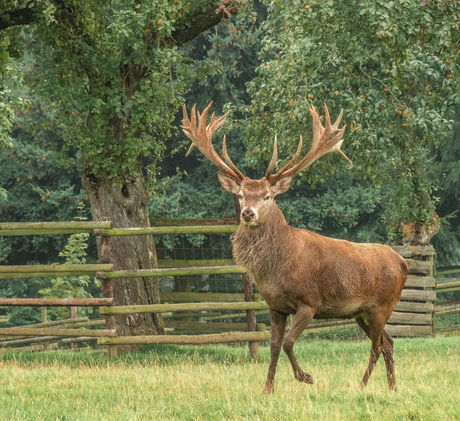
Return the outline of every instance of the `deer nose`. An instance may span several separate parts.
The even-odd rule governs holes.
[[[244,209],[241,214],[242,219],[247,222],[252,221],[255,215],[255,214],[253,210],[249,208],[250,209]]]

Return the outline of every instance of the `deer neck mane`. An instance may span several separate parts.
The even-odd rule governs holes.
[[[275,203],[271,212],[267,220],[254,227],[241,223],[237,231],[232,237],[234,257],[238,264],[244,267],[253,275],[259,279],[267,277],[274,270],[276,261],[292,251],[291,243],[292,239],[291,234],[291,228],[288,224],[282,212]]]

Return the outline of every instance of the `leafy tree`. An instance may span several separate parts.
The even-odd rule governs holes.
[[[223,19],[237,12],[241,5],[239,1],[225,2],[206,0],[195,2],[172,1],[89,0],[43,0],[38,2],[18,1],[7,1],[0,11],[0,27],[3,40],[24,35],[22,40],[33,53],[36,59],[35,66],[22,70],[28,74],[27,81],[47,103],[59,123],[65,142],[78,148],[82,152],[83,184],[90,200],[93,217],[97,221],[107,217],[118,227],[148,226],[147,202],[149,196],[147,182],[147,174],[155,174],[154,164],[162,159],[165,142],[172,132],[171,123],[181,101],[180,92],[184,90],[187,76],[180,47]],[[151,236],[111,238],[107,256],[117,269],[149,268],[155,265],[155,249]],[[158,284],[154,278],[115,281],[114,296],[116,304],[153,303],[159,300]],[[117,330],[123,335],[151,332],[163,333],[161,321],[156,315],[142,314],[117,318]],[[149,155],[153,158],[151,168],[144,168],[144,158]],[[17,25],[32,24],[21,28],[22,32],[18,35]]]
[[[431,160],[429,147],[440,144],[451,136],[452,128],[453,105],[458,102],[458,91],[454,75],[457,70],[457,62],[459,35],[458,20],[454,19],[460,6],[458,2],[423,2],[411,0],[402,2],[364,1],[358,3],[310,1],[273,2],[270,7],[259,75],[251,85],[254,104],[252,111],[255,116],[248,141],[254,150],[253,163],[259,162],[269,154],[269,147],[262,140],[278,131],[284,139],[294,139],[305,133],[310,123],[308,107],[326,102],[333,116],[344,108],[344,121],[348,124],[346,146],[347,153],[355,163],[355,168],[348,170],[350,176],[371,179],[377,186],[381,186],[385,195],[385,219],[393,237],[400,236],[400,221],[419,222],[428,226],[438,223],[432,194],[436,184],[430,174]],[[329,160],[325,159],[314,167],[322,174],[330,174],[335,171]],[[321,178],[315,170],[306,175],[311,182],[320,181]],[[287,154],[287,145],[281,149]]]
[[[438,199],[437,210],[441,218],[441,229],[438,235],[434,239],[433,243],[437,251],[437,260],[439,265],[460,264],[460,217],[459,213],[460,191],[460,111],[457,106],[455,119],[453,136],[440,144],[434,166],[439,184],[439,189],[435,192]]]
[[[55,124],[49,123],[46,111],[41,104],[29,98],[30,106],[29,111],[18,113],[11,135],[11,147],[0,151],[0,163],[2,170],[0,185],[8,193],[8,197],[0,206],[0,220],[4,222],[19,222],[71,220],[75,215],[77,201],[85,198],[85,193],[81,187],[78,154],[74,148],[66,151],[67,156],[63,157],[63,145]],[[55,257],[65,244],[65,236],[48,236],[3,237],[3,243],[8,249],[17,253],[4,253],[0,258],[4,263],[12,265],[30,264],[36,262],[46,264]]]

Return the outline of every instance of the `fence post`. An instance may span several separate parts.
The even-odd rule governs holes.
[[[254,301],[254,296],[252,284],[248,274],[242,274],[242,279],[244,290],[244,297],[245,301]],[[248,328],[248,332],[255,332],[257,322],[256,318],[256,314],[254,310],[246,310],[247,322]],[[249,342],[250,355],[254,357],[259,354],[259,342]],[[237,223],[239,226],[240,222],[241,209],[238,198],[235,194],[234,197]]]
[[[104,278],[101,281],[102,294],[104,298],[113,298],[113,288],[111,279]],[[101,236],[101,263],[109,263],[108,253],[109,243],[109,236]],[[107,346],[107,350],[109,358],[116,358],[118,355],[118,346],[114,345]],[[113,316],[105,315],[106,329],[111,330],[115,329],[115,325]],[[107,218],[103,220],[108,220]]]
[[[70,309],[70,318],[72,319],[76,319],[77,317],[77,307],[75,306],[71,306]],[[72,350],[76,350],[78,347],[76,343],[75,342],[71,342],[70,345]]]

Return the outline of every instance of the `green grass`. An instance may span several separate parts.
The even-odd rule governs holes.
[[[460,356],[460,337],[437,337],[433,338],[397,339],[395,344],[398,390],[392,393],[387,390],[383,360],[379,362],[367,387],[361,391],[357,386],[367,365],[369,342],[345,342],[326,340],[299,341],[296,347],[298,357],[304,367],[314,376],[316,383],[311,386],[294,381],[287,358],[283,355],[280,359],[274,394],[267,397],[261,393],[267,370],[269,354],[268,346],[262,346],[259,358],[250,359],[246,347],[218,346],[191,347],[167,346],[150,347],[131,354],[126,354],[115,360],[108,360],[104,351],[73,353],[28,353],[0,356],[0,419],[15,421],[80,420],[84,421],[189,420],[253,420],[288,421],[303,420],[340,421],[361,420],[460,421],[460,382],[459,378]]]

